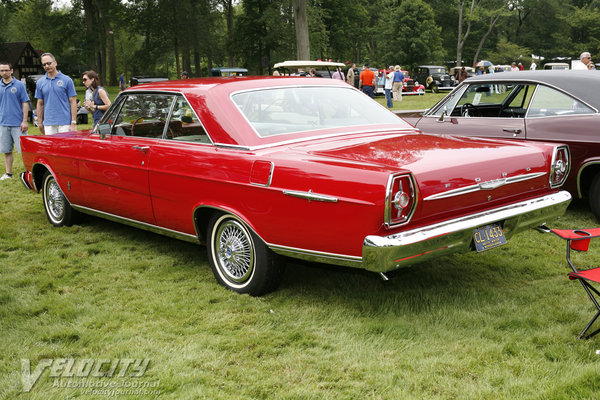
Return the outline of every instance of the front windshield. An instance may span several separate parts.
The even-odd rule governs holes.
[[[260,137],[266,137],[320,129],[333,129],[342,127],[381,124],[398,124],[402,121],[395,115],[362,93],[349,87],[313,86],[311,87],[285,87],[255,90],[236,93],[232,95],[232,99],[242,113],[250,123]]]

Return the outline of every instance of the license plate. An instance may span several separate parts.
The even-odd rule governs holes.
[[[481,252],[506,244],[506,239],[503,231],[499,224],[491,224],[486,226],[475,229],[473,236],[473,240],[475,244],[476,251]]]

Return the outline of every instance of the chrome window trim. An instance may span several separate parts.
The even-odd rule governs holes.
[[[552,85],[546,84],[537,84],[528,105],[527,110],[524,116],[525,119],[531,119],[548,118],[563,117],[567,116],[572,117],[582,115],[580,116],[598,115],[599,111],[595,108],[574,96]],[[545,86],[551,89],[556,90],[572,99],[573,99],[584,105],[594,112],[593,113],[579,114],[562,115],[544,116],[529,116],[531,108],[531,104],[534,100],[540,86]]]

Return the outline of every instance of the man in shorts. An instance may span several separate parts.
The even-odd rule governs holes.
[[[71,78],[57,70],[57,63],[55,57],[50,53],[44,53],[41,57],[42,64],[46,72],[45,76],[39,79],[36,85],[35,98],[38,99],[36,108],[36,112],[38,119],[38,126],[42,134],[53,134],[61,132],[75,131],[77,111],[75,86]]]
[[[0,178],[0,180],[13,179],[13,149],[15,146],[20,154],[20,136],[27,134],[28,127],[27,120],[29,109],[29,98],[26,91],[25,85],[20,81],[14,78],[12,65],[8,62],[0,61],[0,75],[2,78],[0,85],[0,153],[3,153],[5,157],[6,172]]]

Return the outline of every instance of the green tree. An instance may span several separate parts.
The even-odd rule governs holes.
[[[402,1],[401,6],[391,6],[387,13],[389,17],[384,19],[383,36],[387,40],[380,40],[380,46],[382,50],[382,62],[386,64],[398,64],[413,67],[419,64],[428,63],[438,63],[443,61],[446,55],[442,47],[441,30],[435,23],[433,10],[428,4],[421,0]]]

